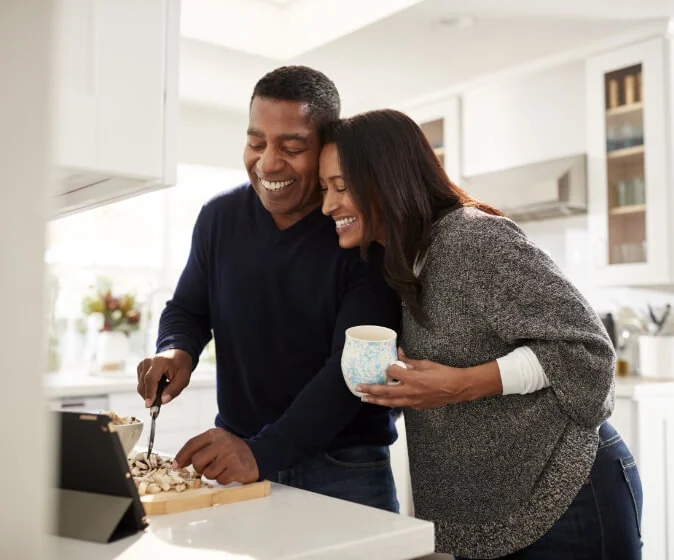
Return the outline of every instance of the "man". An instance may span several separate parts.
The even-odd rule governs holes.
[[[365,263],[357,250],[340,250],[333,220],[322,215],[318,173],[321,126],[339,118],[340,100],[334,84],[321,73],[307,67],[289,66],[271,71],[256,84],[251,100],[244,162],[251,182],[205,203],[196,222],[188,262],[161,317],[156,356],[143,360],[138,367],[138,391],[150,406],[159,380],[164,373],[170,381],[161,398],[166,404],[187,386],[200,354],[213,333],[216,347],[218,412],[214,428],[189,440],[174,458],[178,466],[192,464],[198,473],[224,484],[234,481],[245,483],[265,479],[396,512],[398,507],[387,448],[398,437],[389,409],[364,404],[348,391],[339,366],[346,328],[360,324],[376,324],[398,329],[401,303],[384,282],[381,269],[382,253],[374,246]]]

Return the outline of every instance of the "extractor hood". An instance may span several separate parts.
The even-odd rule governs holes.
[[[522,222],[549,219],[587,213],[587,192],[586,159],[585,153],[574,156],[542,162],[464,178],[463,187],[473,196],[482,201],[498,208],[515,221]]]

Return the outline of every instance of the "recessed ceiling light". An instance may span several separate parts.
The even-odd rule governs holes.
[[[473,16],[465,15],[454,15],[444,17],[437,20],[432,23],[432,27],[437,29],[456,28],[467,28],[475,25],[475,19]]]

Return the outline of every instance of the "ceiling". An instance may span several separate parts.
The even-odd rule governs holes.
[[[213,44],[223,47],[280,61],[288,60],[389,16],[421,2],[423,0],[184,0],[181,9],[181,33],[183,37]]]
[[[674,15],[674,0],[460,0],[182,0],[181,97],[191,102],[212,105],[235,111],[246,111],[253,84],[267,71],[286,63],[307,64],[323,71],[334,80],[340,90],[345,115],[373,107],[390,106],[512,67],[522,65],[601,42]],[[458,16],[472,16],[474,24],[470,26],[443,26],[438,22]]]

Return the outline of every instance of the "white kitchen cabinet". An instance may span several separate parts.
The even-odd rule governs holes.
[[[49,409],[54,411],[77,412],[96,412],[108,410],[109,401],[107,395],[102,394],[100,395],[90,395],[66,397],[58,399],[50,399],[48,402]]]
[[[624,285],[631,286],[665,285],[674,282],[670,220],[672,208],[671,133],[673,105],[671,95],[672,73],[671,40],[663,38],[656,38],[589,58],[586,65],[587,131],[589,226],[594,282],[604,286]]]
[[[674,383],[653,383],[617,380],[616,402],[613,414],[609,421],[616,428],[628,445],[636,461],[642,481],[644,500],[641,529],[644,560],[674,560],[674,449]]]
[[[518,72],[494,79],[466,90],[462,95],[462,148],[463,176],[470,177],[584,153],[586,148],[585,129],[585,68],[582,61],[574,61],[531,73]]]
[[[177,160],[179,0],[57,0],[54,40],[55,88],[54,118],[55,124],[54,160],[58,170],[53,215],[60,215],[163,186],[175,184]]]
[[[199,387],[188,387],[179,397],[162,407],[156,424],[155,445],[158,451],[172,456],[192,437],[213,427],[217,410],[216,393],[215,388]],[[139,446],[146,446],[150,428],[149,410],[144,407],[144,402],[135,391],[111,393],[108,398],[109,409],[121,415],[133,415],[143,420],[145,425]]]
[[[420,125],[451,180],[459,184],[462,176],[461,163],[461,99],[457,96],[439,102],[418,106],[404,111]]]

